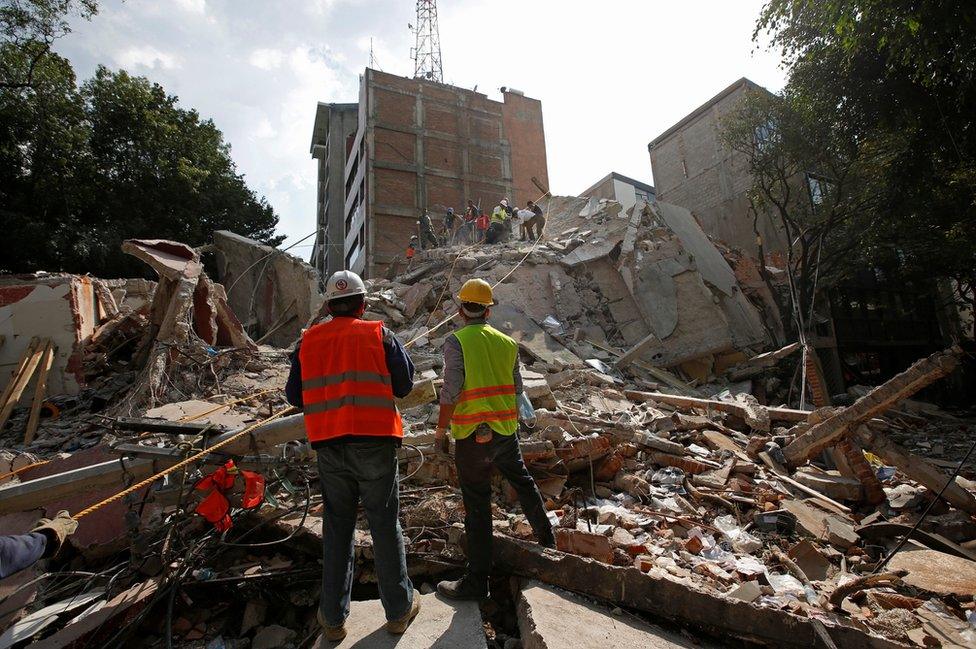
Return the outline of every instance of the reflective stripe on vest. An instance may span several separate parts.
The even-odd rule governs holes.
[[[303,336],[300,351],[302,378],[303,409],[307,436],[312,443],[350,435],[402,437],[402,423],[395,404],[390,373],[387,367],[383,342],[382,323],[342,317],[309,328]]]
[[[461,345],[464,365],[465,381],[451,421],[452,435],[457,439],[467,438],[479,424],[486,423],[496,432],[505,435],[515,434],[518,423],[515,387],[513,377],[518,347],[515,341],[486,324],[471,324],[453,333]]]

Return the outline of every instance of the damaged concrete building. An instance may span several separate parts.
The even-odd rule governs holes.
[[[636,647],[765,647],[855,646],[881,649],[972,646],[976,558],[976,463],[948,476],[971,445],[972,422],[907,397],[956,370],[959,349],[932,354],[879,388],[861,390],[852,406],[812,411],[760,403],[751,391],[790,349],[758,354],[770,342],[729,263],[686,209],[663,202],[641,202],[626,210],[615,199],[551,197],[544,200],[549,220],[544,241],[423,249],[401,274],[368,282],[366,318],[384,320],[409,350],[417,368],[415,391],[397,404],[404,418],[400,494],[408,570],[422,594],[423,609],[397,645],[407,647]],[[0,645],[7,647],[251,648],[324,646],[316,613],[321,574],[322,514],[314,455],[305,443],[303,416],[283,402],[289,349],[254,345],[229,310],[222,287],[206,277],[197,251],[176,242],[138,240],[124,247],[157,271],[158,283],[92,290],[93,294],[133,300],[83,334],[85,387],[39,419],[35,437],[25,438],[29,408],[19,406],[0,433],[0,524],[5,534],[27,532],[38,518],[66,508],[81,524],[62,552],[0,581]],[[521,426],[518,443],[556,529],[556,549],[539,548],[511,490],[495,475],[491,600],[450,604],[431,591],[438,580],[462,574],[465,553],[464,514],[453,457],[432,453],[442,343],[453,327],[457,288],[471,274],[493,283],[498,301],[490,321],[518,341],[526,394],[536,411]],[[353,600],[345,646],[369,646],[383,632],[370,530],[360,514],[354,539]],[[200,504],[214,499],[227,504],[219,529]],[[225,255],[248,242],[224,237]]]
[[[733,83],[649,142],[648,148],[658,200],[674,203],[690,210],[705,233],[745,258],[736,273],[758,280],[758,263],[768,266],[785,294],[787,241],[781,226],[771,213],[760,213],[754,228],[748,195],[753,183],[746,155],[736,154],[720,141],[721,122],[748,93],[769,93],[766,89],[744,77]],[[957,313],[941,305],[940,286],[911,287],[880,279],[875,269],[866,269],[857,276],[829,289],[818,303],[813,330],[808,335],[811,346],[815,348],[830,392],[841,393],[850,383],[878,383],[901,371],[917,358],[941,349],[960,338]],[[810,169],[797,179],[801,190],[815,202],[826,181]],[[772,308],[765,311],[771,330],[779,327],[771,321],[783,318]],[[757,227],[768,259],[758,261]],[[757,294],[769,292],[754,281]]]
[[[416,220],[427,210],[438,220],[449,206],[462,213],[468,199],[488,210],[504,197],[521,205],[540,194],[532,179],[548,187],[548,176],[541,102],[517,90],[502,87],[502,102],[491,100],[483,93],[418,78],[405,78],[367,68],[361,78],[358,104],[318,104],[310,151],[318,163],[319,174],[317,218],[318,233],[311,261],[324,277],[345,268],[369,277],[379,275],[397,255],[402,255],[412,234],[417,234]]]

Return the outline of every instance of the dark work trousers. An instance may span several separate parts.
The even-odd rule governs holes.
[[[406,614],[412,606],[413,586],[407,574],[403,537],[399,519],[398,469],[396,447],[391,438],[374,441],[355,441],[343,442],[317,449],[318,467],[324,502],[323,523],[323,573],[320,609],[326,624],[337,626],[348,617],[354,569],[354,534],[358,502],[362,501],[372,537],[375,567],[381,601],[388,620],[394,620]]]
[[[491,442],[479,443],[475,440],[477,431],[468,437],[456,441],[455,457],[465,510],[465,526],[467,542],[468,573],[478,586],[486,588],[491,565],[492,542],[491,491],[491,470],[493,465],[516,491],[523,511],[533,530],[538,542],[550,545],[554,540],[552,526],[547,515],[541,495],[522,458],[517,435],[501,435],[493,432]]]

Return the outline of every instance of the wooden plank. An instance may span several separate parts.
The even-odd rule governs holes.
[[[48,341],[45,346],[38,373],[38,377],[25,434],[24,445],[28,445],[34,440],[39,423],[39,418],[42,405],[46,395],[47,379],[54,360],[55,349],[52,342]]]
[[[36,350],[40,342],[38,337],[31,338],[31,340],[11,374],[9,380],[6,384],[3,391],[2,396],[0,396],[0,409],[2,409],[6,404],[20,375],[23,371],[25,366]]]
[[[705,410],[711,410],[729,413],[745,419],[747,414],[746,408],[741,404],[729,402],[666,394],[657,392],[645,392],[629,390],[624,392],[628,398],[635,401],[656,401],[676,406],[682,408],[697,408]],[[784,408],[766,407],[771,420],[794,422],[802,422],[806,421],[810,413],[809,411]]]
[[[493,539],[494,565],[503,567],[518,575],[531,578],[623,607],[635,609],[655,617],[699,629],[718,638],[735,637],[766,646],[809,649],[818,646],[817,634],[810,619],[771,607],[758,607],[742,601],[698,589],[693,585],[643,573],[634,567],[619,567],[601,563],[595,560],[543,549],[536,544],[515,539],[496,532]],[[838,615],[826,613],[824,623],[838,646],[872,649],[896,649],[904,645],[864,632]]]
[[[798,437],[784,449],[784,454],[791,465],[798,466],[852,432],[859,425],[871,418],[880,415],[900,401],[905,399],[935,381],[951,373],[959,363],[960,348],[953,347],[920,360],[904,371],[859,399],[855,403],[812,427]]]
[[[13,382],[13,386],[0,412],[0,430],[2,430],[6,424],[14,407],[16,406],[36,369],[46,348],[46,343],[42,345],[39,340],[38,343],[24,365],[16,378]]]

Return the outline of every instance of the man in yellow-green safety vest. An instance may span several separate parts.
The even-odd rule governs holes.
[[[442,595],[456,599],[481,599],[488,596],[488,578],[491,566],[492,523],[491,510],[491,468],[495,466],[516,491],[523,510],[540,545],[555,548],[553,532],[541,495],[522,458],[517,435],[518,421],[517,399],[522,390],[517,344],[513,339],[490,326],[486,321],[494,302],[491,286],[481,278],[466,281],[457,296],[461,304],[459,312],[465,324],[446,339],[444,346],[444,377],[435,445],[442,453],[449,446],[448,427],[455,442],[455,459],[465,510],[468,567],[465,576],[456,581],[442,581],[436,586]]]

